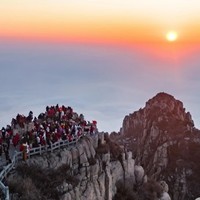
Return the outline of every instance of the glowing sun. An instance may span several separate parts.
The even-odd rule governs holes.
[[[178,36],[177,34],[178,33],[174,31],[170,31],[166,34],[166,38],[169,42],[173,42],[176,41]]]

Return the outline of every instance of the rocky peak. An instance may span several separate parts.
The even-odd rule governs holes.
[[[200,188],[199,180],[195,182],[193,181],[191,185],[188,180],[193,180],[199,172],[200,168],[198,161],[199,157],[196,152],[198,152],[200,148],[200,131],[195,128],[192,118],[189,112],[186,112],[182,102],[174,98],[172,95],[162,92],[147,101],[145,107],[131,114],[127,115],[124,119],[122,129],[123,141],[127,141],[126,147],[133,152],[137,165],[142,165],[147,173],[147,175],[158,180],[160,178],[168,182],[170,188],[172,199],[176,200],[192,199],[199,196],[200,194],[199,190],[194,188]]]
[[[188,111],[186,114],[185,109],[183,106],[183,103],[180,101],[175,99],[173,96],[163,92],[162,93],[158,93],[156,96],[149,100],[146,104],[145,110],[149,111],[147,112],[149,113],[153,112],[157,114],[158,117],[161,117],[162,115],[179,119],[183,121],[185,120],[189,121],[193,124],[190,113]]]
[[[172,112],[176,113],[177,109],[178,110],[182,113],[181,114],[186,110],[184,110],[182,102],[179,101],[174,98],[173,96],[163,92],[161,93],[159,93],[154,97],[146,102],[146,107],[145,109],[153,111],[158,110],[158,109],[164,112],[164,113],[168,112]]]
[[[168,131],[169,132],[172,128],[172,126],[174,130],[178,128],[184,129],[185,130],[181,132],[191,131],[193,129],[194,125],[190,112],[186,112],[182,102],[178,100],[176,100],[173,96],[163,92],[159,93],[155,96],[146,102],[146,104],[144,108],[140,109],[140,110],[126,116],[123,122],[123,129],[122,129],[124,133],[132,135],[134,133],[132,132],[139,133],[139,130],[134,131],[135,129],[144,128],[150,129],[152,126],[157,127],[162,130]]]

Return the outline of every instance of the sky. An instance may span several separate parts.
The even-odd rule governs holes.
[[[10,123],[11,119],[19,113],[27,115],[31,109],[36,116],[45,110],[45,106],[59,104],[73,107],[78,114],[83,113],[88,120],[97,120],[99,131],[118,131],[122,125],[123,119],[126,115],[135,111],[145,106],[145,102],[160,92],[167,92],[183,102],[185,107],[192,115],[196,127],[200,127],[200,115],[198,111],[200,84],[199,76],[200,66],[200,2],[196,0],[189,1],[185,0],[142,0],[138,1],[132,0],[111,0],[107,1],[103,0],[87,0],[83,1],[77,0],[49,0],[45,1],[33,0],[2,0],[0,7],[0,86],[0,127]],[[166,34],[172,30],[177,33],[177,40],[172,42],[166,40]]]

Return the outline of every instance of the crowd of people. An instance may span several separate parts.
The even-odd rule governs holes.
[[[72,141],[75,137],[79,137],[83,135],[88,134],[92,135],[97,133],[97,122],[95,121],[89,122],[91,121],[86,121],[83,114],[78,115],[71,107],[65,107],[64,105],[60,106],[58,104],[55,106],[47,106],[44,113],[40,113],[38,117],[34,117],[32,111],[29,112],[28,116],[26,116],[19,114],[11,120],[11,125],[7,125],[7,127],[3,127],[0,131],[0,156],[4,152],[6,156],[6,160],[10,161],[9,152],[10,143],[12,143],[15,148],[23,152],[25,146],[28,146],[28,149],[40,146],[41,145],[46,145],[50,146],[51,144],[61,140],[65,140]]]

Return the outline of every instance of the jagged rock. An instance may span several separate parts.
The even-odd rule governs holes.
[[[90,173],[91,177],[90,175],[91,179],[96,179],[98,176],[99,171],[100,171],[99,167],[99,163],[94,164],[96,165],[90,165]]]
[[[62,151],[54,153],[49,154],[49,153],[42,154],[42,155],[38,157],[32,157],[26,161],[28,165],[35,165],[39,166],[43,168],[54,168],[56,169],[64,164],[66,164],[71,167],[72,167],[72,154],[69,150],[65,149],[62,150]]]
[[[145,175],[144,170],[141,166],[137,166],[136,164],[134,171],[136,184],[141,185],[143,183],[144,175]]]
[[[110,164],[107,164],[105,168],[105,199],[110,200],[112,200],[113,193],[112,192],[112,183],[113,185],[111,172],[110,170],[111,168],[110,169]]]
[[[85,163],[89,162],[88,161],[87,157],[84,150],[83,145],[78,145],[77,150],[78,150],[79,158],[79,164],[82,165]]]
[[[161,195],[163,196],[159,199],[162,200],[171,200],[171,199],[168,193],[166,192],[165,192]]]
[[[132,190],[136,186],[140,186],[147,181],[147,176],[145,175],[143,167],[139,166],[135,166],[135,161],[132,157],[132,152],[124,152],[119,159],[111,160],[111,154],[109,153],[104,154],[100,155],[96,155],[96,152],[94,148],[95,145],[91,144],[96,141],[88,137],[84,137],[77,146],[73,147],[70,149],[61,149],[51,153],[45,153],[40,156],[35,156],[30,158],[26,160],[26,165],[30,166],[35,165],[39,166],[43,169],[60,169],[61,166],[66,165],[70,167],[68,174],[73,175],[69,180],[67,178],[61,183],[56,188],[60,195],[59,199],[64,200],[87,200],[91,199],[104,200],[112,200],[116,193],[118,189],[116,185],[120,181],[124,182],[124,186],[129,186]],[[18,173],[9,176],[11,183],[13,179],[17,179]],[[75,184],[74,184],[73,180],[79,181]],[[68,182],[72,179],[72,182]]]
[[[61,165],[64,164],[66,164],[70,167],[72,167],[72,155],[70,151],[66,149],[62,149],[64,150],[60,152],[60,161],[59,161]]]
[[[79,161],[79,153],[77,148],[72,148],[71,151],[72,157],[72,161],[73,165],[78,165]]]
[[[63,182],[63,184],[58,187],[57,186],[57,190],[61,192],[62,193],[67,193],[69,190],[69,184],[67,182]]]
[[[37,157],[30,157],[32,158],[27,160],[29,161],[26,163],[30,165],[34,165],[41,166],[43,168],[48,168],[49,167],[49,163],[47,158],[46,155],[42,155],[42,156],[35,158]]]
[[[72,200],[71,194],[69,193],[64,193],[66,194],[62,196],[61,199],[62,200]]]
[[[158,180],[164,180],[168,183],[170,196],[175,200],[182,200],[186,199],[191,200],[200,195],[199,189],[200,187],[200,180],[194,175],[199,173],[200,168],[200,164],[198,163],[199,157],[196,152],[200,151],[200,131],[196,129],[190,113],[186,112],[182,102],[176,99],[171,95],[170,95],[163,92],[158,94],[147,102],[144,108],[142,108],[135,112],[126,116],[123,121],[123,125],[121,129],[121,133],[124,139],[129,138],[127,145],[132,152],[135,158],[136,165],[142,165],[147,173],[148,177]]]
[[[114,161],[112,165],[111,164],[112,179],[113,182],[116,183],[120,180],[123,180],[125,178],[124,175],[124,173],[125,175],[124,170],[122,165],[123,164],[118,161]],[[114,185],[113,183],[112,188],[113,194],[115,194],[117,190],[115,183]]]
[[[99,187],[100,197],[102,197],[102,199],[105,199],[106,190],[105,187],[105,173],[101,173],[97,180],[97,183]]]
[[[160,181],[160,184],[163,189],[163,192],[168,192],[169,190],[169,188],[166,182],[164,181]]]
[[[105,153],[107,154],[103,154],[102,157],[102,162],[103,162],[107,165],[109,162],[110,164],[110,153]]]
[[[93,140],[89,137],[87,137],[87,138],[81,141],[81,143],[83,146],[83,148],[88,159],[89,158],[96,156],[95,155],[95,150],[93,144]]]

